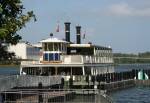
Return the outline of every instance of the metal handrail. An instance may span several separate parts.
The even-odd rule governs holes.
[[[107,95],[106,94],[106,98],[109,102],[110,103],[114,103],[113,99],[109,96]]]
[[[105,90],[100,92],[103,97],[104,97],[107,102],[108,103],[115,103],[113,99],[108,95],[107,96],[107,91]]]
[[[97,101],[98,98],[94,95],[98,95],[95,93],[99,93],[97,91],[99,90],[95,89],[58,89],[60,90],[56,89],[48,89],[52,91],[47,91],[47,89],[35,89],[38,90],[34,92],[33,89],[27,89],[32,91],[31,93],[28,91],[21,91],[17,89],[14,89],[17,91],[10,91],[2,92],[3,96],[4,94],[6,98],[4,98],[4,103],[9,103],[7,102],[14,103],[16,100],[17,102],[18,103],[27,103],[31,102],[34,103],[38,102],[38,99],[41,94],[42,97],[44,101],[45,99],[45,101],[49,99],[49,98],[58,97],[58,99],[54,99],[54,101],[50,102],[50,103],[55,103],[59,102],[57,100],[61,99],[63,97],[62,101],[58,103],[65,102],[76,103],[82,103],[80,102],[84,103],[100,103],[100,101],[98,102]],[[76,92],[81,91],[80,93],[83,94],[79,96],[80,100],[81,101],[74,101],[74,97],[76,97],[75,90]],[[85,92],[83,91],[92,91],[88,93],[90,93],[94,92],[94,94],[92,95],[90,95],[86,94],[91,97],[91,96],[94,98],[88,98],[85,96]],[[11,98],[9,94],[13,94],[13,97],[16,93],[16,96],[19,96],[14,98],[16,99],[12,100],[11,99]],[[42,102],[45,103],[49,103],[49,102]],[[67,101],[69,100],[70,100],[72,101]],[[44,90],[46,91],[41,91]],[[8,97],[6,96],[9,95]]]
[[[40,82],[44,85],[42,86],[49,86],[57,84],[61,84],[61,76],[38,76],[22,75],[14,75],[12,76],[8,76],[1,78],[0,79],[0,85],[1,83],[0,87],[0,91],[5,91],[10,89],[14,87],[25,87],[38,86],[39,81]]]

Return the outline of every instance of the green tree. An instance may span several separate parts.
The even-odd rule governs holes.
[[[18,33],[17,35],[17,31],[18,31],[24,27],[25,27],[25,24],[33,18],[35,22],[36,21],[35,14],[34,16],[33,11],[30,11],[24,14],[23,12],[24,8],[22,4],[21,0],[0,0],[0,60],[2,60],[10,58],[15,54],[11,53],[8,53],[6,49],[7,45],[9,44],[16,45],[19,41],[20,39],[21,41],[21,37]]]

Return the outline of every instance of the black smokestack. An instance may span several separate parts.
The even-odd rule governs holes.
[[[72,23],[68,22],[63,23],[65,24],[65,37],[67,38],[65,38],[67,42],[70,42],[70,24]]]
[[[81,26],[76,26],[76,32],[77,36],[76,34],[76,40],[77,44],[81,44]]]

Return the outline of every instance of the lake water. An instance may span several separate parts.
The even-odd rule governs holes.
[[[130,88],[122,90],[117,91],[110,95],[114,101],[116,103],[150,103],[150,86],[149,88],[147,87],[133,87],[135,88]],[[115,71],[119,72],[122,71],[128,71],[134,69],[150,69],[150,64],[134,64],[132,65],[123,65],[117,66],[115,67]]]
[[[121,64],[123,65],[116,66],[114,67],[116,72],[127,71],[134,69],[150,69],[150,64]]]
[[[0,66],[0,75],[12,75],[19,74],[19,67],[13,66]]]
[[[150,87],[136,87],[134,88],[130,88],[123,90],[118,91],[113,93],[112,95],[111,93],[111,96],[115,103],[150,103]]]

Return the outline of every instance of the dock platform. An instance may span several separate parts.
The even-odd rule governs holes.
[[[88,90],[83,89],[69,90],[71,89],[65,90],[66,89],[60,90],[51,90],[45,89],[33,90],[29,89],[23,90],[15,89],[17,90],[8,91],[1,93],[1,95],[3,98],[4,103],[59,103],[78,103],[112,103],[106,94],[100,92],[99,90],[95,89],[88,89]],[[108,102],[106,102],[106,101],[110,101]]]

